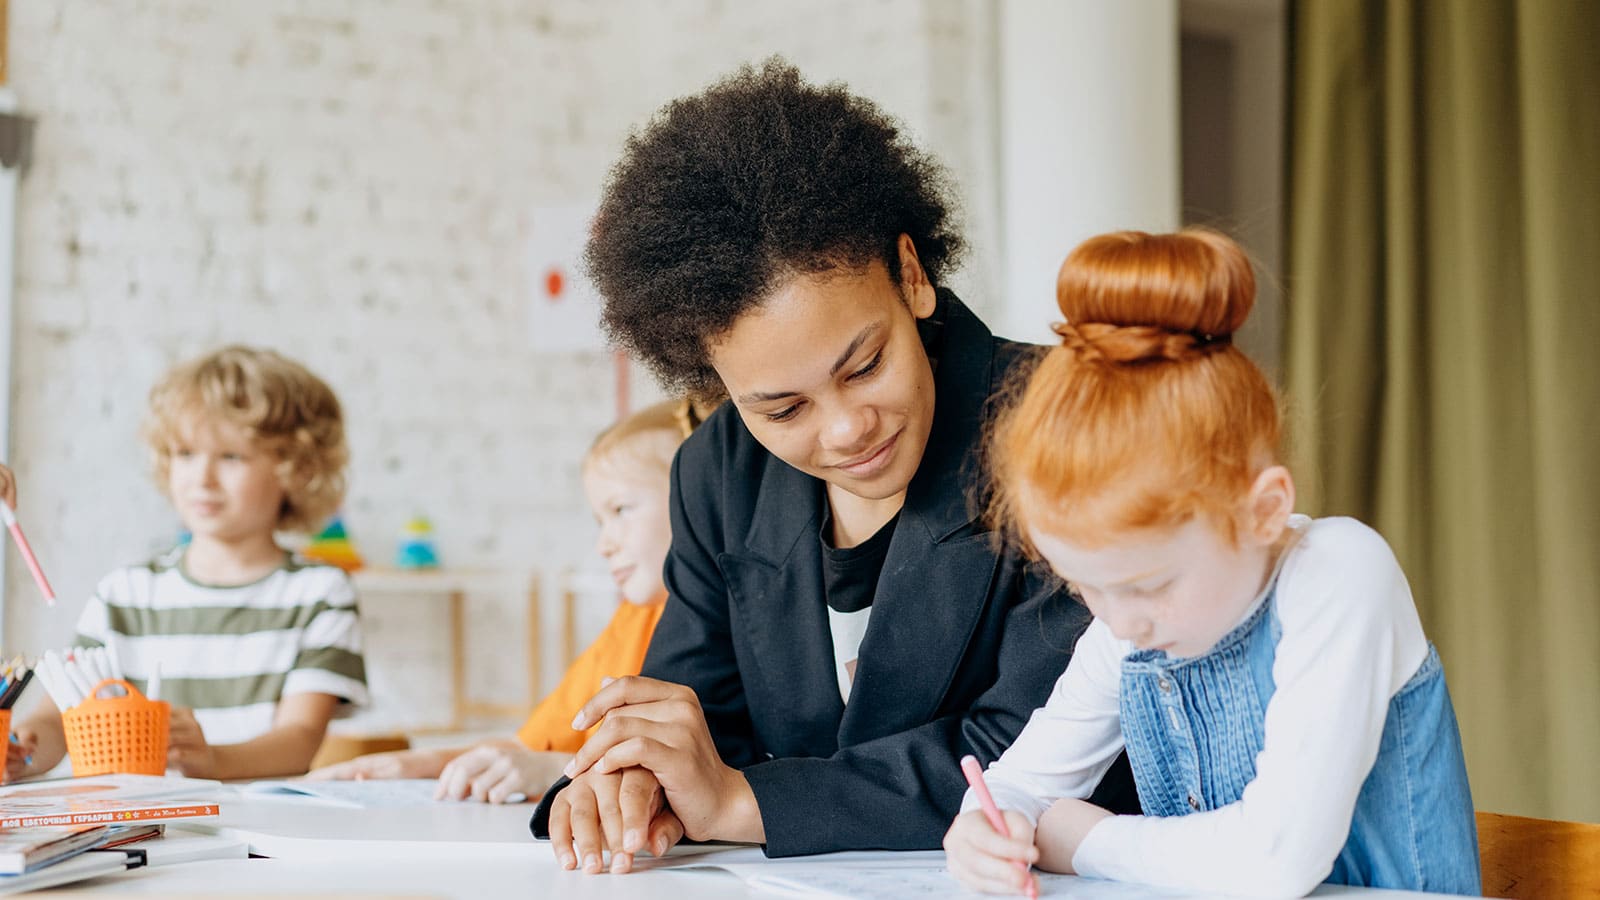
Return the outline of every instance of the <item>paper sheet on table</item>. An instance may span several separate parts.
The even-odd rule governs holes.
[[[984,896],[967,890],[941,866],[937,867],[898,865],[888,867],[844,864],[796,864],[776,866],[742,865],[718,866],[728,870],[754,888],[782,896],[847,900],[888,897],[904,898],[965,896]],[[1135,898],[1186,898],[1205,897],[1191,892],[1174,892],[1143,885],[1110,882],[1071,876],[1036,872],[1040,897],[1072,898],[1076,900],[1131,900]]]
[[[263,797],[286,799],[297,799],[350,808],[395,808],[425,806],[437,803],[434,797],[438,782],[434,779],[376,779],[356,781],[320,781],[290,780],[258,781],[240,786],[241,795],[252,798]]]
[[[682,870],[720,869],[729,872],[754,888],[780,896],[853,900],[857,898],[983,896],[966,890],[945,869],[943,851],[871,851],[838,853],[821,856],[767,859],[757,847],[704,852],[701,856],[653,861],[640,867]],[[1218,895],[1155,888],[1145,885],[1118,883],[1037,872],[1041,897],[1072,898],[1076,900],[1131,900],[1135,898],[1204,898]]]

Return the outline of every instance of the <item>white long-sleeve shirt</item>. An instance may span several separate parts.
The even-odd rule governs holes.
[[[1218,809],[1177,817],[1117,816],[1102,821],[1091,830],[1073,857],[1073,868],[1085,876],[1251,895],[1305,894],[1325,877],[1346,841],[1359,792],[1376,758],[1390,702],[1425,660],[1429,650],[1406,580],[1384,538],[1363,524],[1350,518],[1308,519],[1296,515],[1290,525],[1300,533],[1281,559],[1274,602],[1282,630],[1272,670],[1276,688],[1265,712],[1263,748],[1256,758],[1256,773],[1238,801]],[[1118,703],[1122,659],[1135,649],[1098,620],[1090,625],[1044,707],[1037,709],[1015,743],[989,769],[985,777],[999,807],[1020,812],[1034,822],[1057,798],[1087,798],[1123,746]],[[962,810],[978,808],[970,790]]]

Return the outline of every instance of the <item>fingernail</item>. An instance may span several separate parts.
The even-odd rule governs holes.
[[[635,829],[624,832],[624,849],[631,853],[641,848],[641,840],[639,831]]]
[[[560,859],[563,869],[570,870],[574,869],[576,865],[576,859],[571,853],[562,853]]]
[[[563,775],[569,779],[573,777],[575,773],[575,760],[570,762],[563,768]]]
[[[617,680],[616,678],[607,676],[602,678],[601,682],[601,686],[604,687],[608,686]]]
[[[612,859],[611,872],[614,874],[621,874],[627,872],[629,867],[630,856],[626,853],[614,853]]]
[[[571,729],[575,731],[582,731],[586,726],[586,721],[584,713],[580,711],[575,717],[571,724]]]
[[[587,854],[584,860],[584,868],[586,872],[597,873],[601,870],[601,863],[599,858],[594,854]]]
[[[665,855],[668,849],[668,840],[664,837],[658,837],[655,842],[654,848],[654,852],[656,856],[660,857]]]

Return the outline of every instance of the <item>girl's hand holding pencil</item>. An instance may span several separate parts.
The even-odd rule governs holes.
[[[14,513],[16,494],[14,477],[7,467],[0,465],[0,498],[5,502],[0,502],[0,518],[11,534],[32,576],[39,587],[48,605],[55,605],[55,596],[27,540],[22,531]]]
[[[998,810],[983,781],[981,767],[975,757],[967,756],[961,762],[961,767],[983,808],[958,815],[944,838],[948,870],[961,882],[986,893],[1015,894],[1024,893],[1031,898],[1037,896],[1037,882],[1030,867],[1039,860],[1039,850],[1034,844],[1034,827],[1026,817],[1016,812]]]

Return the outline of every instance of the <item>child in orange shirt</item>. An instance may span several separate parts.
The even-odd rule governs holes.
[[[572,664],[555,690],[539,703],[513,739],[488,740],[468,747],[377,753],[318,769],[306,776],[311,779],[439,778],[436,797],[504,803],[510,798],[535,798],[561,775],[563,767],[588,736],[570,726],[579,709],[599,689],[603,678],[638,674],[667,597],[661,574],[671,537],[668,513],[669,467],[678,446],[698,419],[689,403],[664,402],[642,410],[601,433],[584,458],[582,477],[586,498],[601,528],[597,546],[624,598],[605,630]]]

